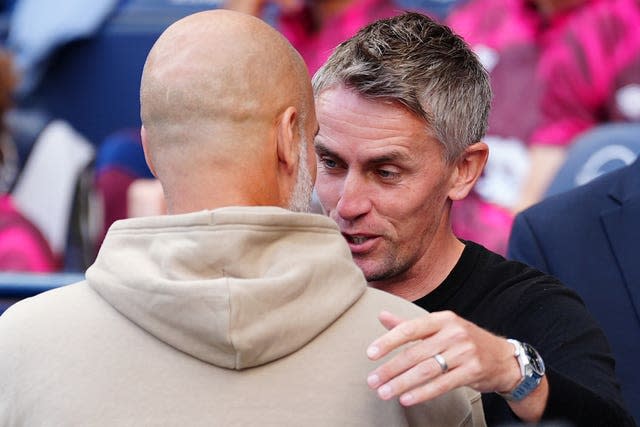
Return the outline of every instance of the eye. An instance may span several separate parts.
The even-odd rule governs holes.
[[[327,169],[332,169],[337,167],[337,162],[331,158],[325,157],[321,157],[319,160],[322,165]]]
[[[377,169],[376,171],[377,175],[386,180],[392,180],[397,178],[401,175],[396,171],[387,169]]]

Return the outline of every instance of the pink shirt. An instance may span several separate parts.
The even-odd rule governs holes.
[[[41,272],[51,272],[56,270],[56,264],[52,253],[46,241],[40,232],[23,216],[16,209],[9,195],[0,195],[0,271]]]
[[[578,134],[600,123],[619,121],[635,122],[640,121],[640,0],[598,0],[584,6],[568,19],[557,42],[549,45],[539,67],[540,76],[545,86],[541,101],[542,121],[532,136],[532,143],[555,145],[568,145]]]
[[[308,10],[293,14],[282,16],[278,23],[278,28],[302,56],[307,64],[311,76],[322,65],[339,44],[352,36],[362,27],[378,19],[394,16],[402,12],[402,9],[389,0],[356,0],[348,8],[338,15],[331,18],[323,27],[313,31],[312,29],[314,25]]]

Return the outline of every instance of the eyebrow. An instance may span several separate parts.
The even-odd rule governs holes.
[[[378,164],[400,162],[405,161],[409,161],[412,159],[411,156],[404,152],[397,150],[393,150],[389,152],[384,154],[377,157],[373,157],[367,160],[367,164]],[[338,159],[342,158],[336,153],[320,142],[315,142],[315,150],[318,156],[327,156],[332,157]]]
[[[339,157],[339,156],[323,144],[320,142],[315,141],[314,145],[315,149],[317,155],[322,156],[324,156]]]
[[[403,161],[407,161],[411,160],[411,156],[403,152],[397,150],[393,150],[388,153],[386,153],[380,156],[368,159],[368,163],[376,164],[387,163],[391,163]]]

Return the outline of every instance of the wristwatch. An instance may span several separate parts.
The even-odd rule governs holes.
[[[497,393],[507,400],[516,401],[520,401],[530,394],[540,383],[545,373],[545,366],[543,360],[537,351],[529,344],[512,339],[506,340],[511,343],[515,349],[514,355],[518,362],[522,377],[520,382],[512,391],[505,393]]]

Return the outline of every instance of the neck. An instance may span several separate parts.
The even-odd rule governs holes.
[[[464,249],[464,245],[452,233],[441,243],[431,245],[429,249],[408,271],[386,280],[369,282],[370,286],[390,293],[409,301],[415,301],[432,292],[443,282],[453,269],[458,261]]]
[[[203,210],[211,210],[223,207],[234,206],[285,206],[286,204],[277,189],[277,184],[265,176],[259,181],[252,179],[248,180],[243,177],[235,178],[227,174],[224,178],[216,179],[202,179],[198,182],[192,179],[184,181],[173,182],[165,186],[166,201],[168,214],[177,214],[193,212]],[[270,189],[265,187],[270,185]]]

